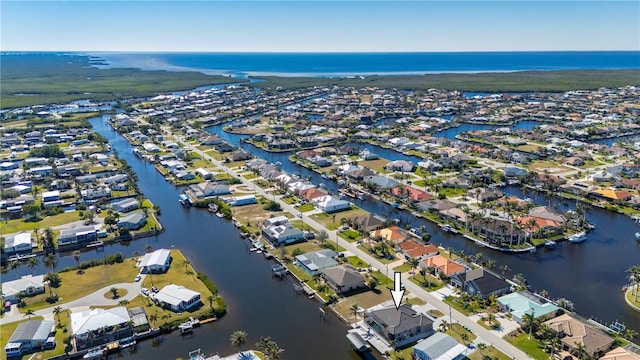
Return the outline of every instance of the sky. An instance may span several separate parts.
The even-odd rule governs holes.
[[[50,0],[46,1],[0,0],[0,51],[113,51],[136,52],[170,51],[207,52],[429,52],[452,51],[541,51],[564,50],[640,50],[640,1],[519,1],[367,1],[131,1],[127,0],[103,1]]]

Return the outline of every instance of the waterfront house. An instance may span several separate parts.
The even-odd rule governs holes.
[[[430,336],[434,333],[433,324],[434,320],[423,313],[419,313],[412,309],[410,305],[403,304],[397,309],[393,306],[375,310],[369,310],[364,313],[364,323],[381,336],[385,340],[389,343],[394,342],[396,347],[401,347],[408,344]]]
[[[39,294],[44,293],[45,289],[44,280],[44,275],[38,275],[34,276],[30,275],[23,275],[20,279],[4,282],[2,284],[2,291],[4,299],[13,303],[17,303],[20,295],[29,296],[33,296]]]
[[[398,226],[393,226],[381,229],[372,231],[368,234],[371,238],[375,239],[379,237],[386,240],[396,243],[400,242],[406,239],[407,236],[405,234]]]
[[[377,174],[373,171],[369,169],[364,168],[360,168],[355,170],[354,170],[346,174],[349,179],[356,181],[361,181],[368,177],[371,177]]]
[[[175,284],[169,284],[162,288],[159,292],[155,293],[152,299],[159,305],[169,309],[175,312],[180,312],[189,310],[200,305],[201,305],[201,294],[197,292]]]
[[[300,191],[300,195],[305,199],[309,201],[311,201],[315,199],[323,196],[327,196],[328,194],[327,192],[321,189],[317,188],[313,187],[315,188],[311,188]]]
[[[106,309],[96,308],[80,312],[72,312],[70,318],[72,335],[74,339],[77,351],[100,345],[116,340],[131,336],[133,335],[131,327],[129,323],[131,319],[126,308],[122,306]]]
[[[365,214],[367,215],[362,215],[351,218],[351,227],[356,230],[362,230],[368,232],[370,232],[381,228],[385,221],[385,219],[377,215],[373,214]]]
[[[109,177],[104,180],[104,183],[107,184],[112,184],[125,182],[128,180],[128,176],[124,174],[118,174]]]
[[[172,259],[169,249],[159,249],[149,253],[147,253],[138,259],[136,263],[137,267],[141,268],[140,273],[163,273],[169,270]]]
[[[412,240],[408,240],[396,244],[395,249],[403,254],[404,258],[408,260],[414,258],[420,260],[422,260],[428,257],[434,256],[439,254],[439,249],[435,245],[429,244],[426,245],[420,244]]]
[[[411,172],[414,170],[415,166],[412,162],[404,160],[395,160],[397,161],[392,161],[390,162],[385,165],[385,169],[390,170],[388,171],[405,172]]]
[[[93,200],[105,197],[110,197],[111,194],[110,190],[106,187],[101,186],[101,187],[83,190],[81,190],[81,195],[83,199],[89,200]]]
[[[191,193],[195,198],[202,199],[216,196],[229,194],[231,193],[229,185],[216,182],[212,181],[207,181],[196,184],[190,185],[187,191]]]
[[[14,235],[6,236],[4,244],[4,253],[8,255],[12,255],[18,253],[22,253],[31,252],[32,250],[31,232],[23,232]]]
[[[178,170],[174,172],[176,179],[184,181],[188,180],[192,180],[196,178],[196,175],[192,172],[188,170]]]
[[[283,215],[282,216],[278,216],[265,219],[264,224],[265,227],[268,227],[289,224],[289,218]]]
[[[399,182],[389,177],[377,175],[373,175],[371,176],[367,176],[362,180],[366,183],[384,189],[392,188],[398,186]]]
[[[392,194],[397,197],[401,199],[406,199],[412,202],[416,202],[427,201],[433,199],[432,195],[422,190],[420,190],[410,186],[399,186],[391,189]]]
[[[304,232],[301,230],[294,227],[287,222],[277,225],[270,226],[266,226],[262,228],[262,236],[267,240],[275,246],[283,245],[287,245],[302,241],[304,240]]]
[[[477,296],[482,299],[488,299],[489,297],[494,295],[498,296],[510,292],[510,284],[500,277],[482,268],[476,268],[478,269],[469,270],[462,274],[457,274],[451,277],[451,283],[465,292],[473,296]]]
[[[127,198],[115,202],[111,204],[111,208],[116,211],[124,213],[127,212],[134,210],[139,208],[139,204],[136,198]]]
[[[371,152],[367,149],[363,149],[358,155],[361,159],[366,161],[379,159],[379,156],[376,154]]]
[[[337,255],[337,253],[330,249],[324,249],[317,251],[313,252],[309,252],[299,255],[295,257],[296,264],[297,264],[304,270],[311,275],[315,275],[319,274],[323,272],[323,270],[337,266],[338,264],[334,259]]]
[[[232,197],[224,199],[230,206],[240,206],[252,204],[256,204],[257,202],[255,195],[243,195],[245,196],[240,196]]]
[[[441,273],[448,277],[458,274],[464,273],[467,269],[460,264],[441,255],[436,255],[434,256],[428,257],[422,260],[419,266],[425,268],[432,267],[437,275]]]
[[[597,358],[607,352],[614,343],[614,339],[601,331],[575,318],[568,314],[564,314],[544,322],[561,340],[564,349],[572,352],[578,349],[581,345],[589,357],[593,358]]]
[[[541,319],[543,320],[554,317],[559,309],[559,307],[548,301],[526,290],[519,292],[513,293],[502,296],[497,299],[498,304],[501,310],[506,313],[511,313],[512,317],[518,324],[522,324],[523,318],[526,315],[533,315],[535,319]]]
[[[353,267],[349,265],[342,265],[330,268],[324,270],[322,276],[326,283],[338,294],[353,291],[365,287],[365,277]]]
[[[56,345],[54,333],[55,333],[55,323],[51,320],[29,320],[19,324],[13,332],[5,347],[6,357],[18,357],[27,353],[48,349],[53,349]]]
[[[321,210],[327,213],[332,213],[350,209],[350,202],[339,199],[329,195],[319,197],[315,198],[312,201],[315,205],[317,207]]]
[[[87,243],[96,240],[98,237],[98,231],[99,227],[91,225],[92,226],[85,226],[74,228],[61,230],[61,231],[58,237],[58,246],[62,246],[74,244],[79,243]]]
[[[125,228],[132,230],[137,230],[141,228],[146,225],[147,221],[146,215],[142,212],[134,212],[121,219],[117,223],[118,229]]]
[[[415,345],[413,346],[412,357],[415,360],[459,360],[466,359],[467,347],[459,343],[456,339],[445,333],[437,332],[432,335],[432,336],[420,341]]]

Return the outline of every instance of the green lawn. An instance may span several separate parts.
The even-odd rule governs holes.
[[[124,262],[111,265],[103,265],[89,268],[84,270],[84,273],[80,274],[73,270],[59,273],[62,282],[58,288],[53,288],[54,293],[58,295],[60,299],[57,303],[53,304],[46,303],[46,299],[49,295],[49,289],[47,288],[44,294],[25,298],[27,304],[27,308],[20,308],[23,312],[29,309],[35,310],[58,305],[64,307],[64,303],[80,298],[111,284],[120,283],[133,282],[136,276],[139,272],[139,268],[135,267],[135,258],[124,259]],[[80,262],[88,259],[81,254],[80,257]]]
[[[141,285],[148,288],[155,286],[160,289],[169,284],[176,284],[200,293],[203,305],[195,310],[177,314],[169,310],[163,309],[157,306],[145,296],[140,295],[133,299],[126,307],[130,308],[143,305],[148,316],[157,315],[160,323],[178,323],[187,319],[190,317],[199,318],[210,315],[211,309],[209,301],[209,297],[213,295],[202,281],[198,279],[196,271],[179,250],[172,250],[171,255],[173,260],[169,269],[165,274],[148,274]],[[215,308],[217,307],[215,300],[211,305]]]
[[[346,240],[350,242],[354,242],[362,239],[363,237],[360,233],[352,229],[348,229],[344,231],[343,231],[338,234],[341,238]]]
[[[457,323],[452,323],[454,324],[450,324],[449,329],[447,329],[446,333],[451,336],[455,338],[459,343],[466,345],[475,340],[477,336],[464,328],[463,326]],[[468,340],[464,341],[462,340],[463,335],[461,334],[466,334]]]
[[[634,299],[636,299],[635,292],[636,291],[635,287],[634,287],[627,291],[625,295],[629,302],[634,305],[638,308],[640,308],[640,294],[638,294],[637,301]]]
[[[331,214],[323,213],[315,214],[310,217],[319,222],[329,230],[335,230],[341,224],[341,220],[367,214],[369,213],[364,210],[356,207],[352,207],[352,209]],[[334,222],[333,218],[335,214],[335,227]]]
[[[43,230],[49,227],[57,226],[80,220],[78,211],[72,211],[70,212],[65,212],[57,215],[45,217],[39,221],[27,221],[24,219],[20,219],[10,220],[2,224],[2,234],[8,234],[37,229]]]
[[[368,264],[364,261],[356,256],[351,256],[346,258],[347,262],[353,266],[357,268],[363,268],[368,267],[369,264]]]
[[[488,346],[488,347],[481,351],[479,349],[468,355],[468,359],[473,360],[484,360],[483,356],[487,356],[493,360],[511,360],[511,358],[492,346]]]
[[[423,278],[421,275],[417,274],[409,278],[409,280],[420,286],[426,290],[431,291],[437,290],[443,287],[444,283],[438,280],[434,277],[430,275],[426,275],[426,278]]]
[[[526,353],[531,357],[535,359],[547,359],[550,355],[543,351],[543,345],[538,342],[534,340],[529,340],[529,334],[523,333],[513,337],[509,336],[505,336],[505,340],[507,341],[522,351]]]
[[[306,212],[311,211],[315,209],[315,207],[313,204],[309,203],[305,204],[303,204],[299,206],[296,207],[296,209],[303,213]]]
[[[291,220],[290,223],[293,227],[297,228],[304,231],[313,231],[313,228],[308,225],[301,220]]]

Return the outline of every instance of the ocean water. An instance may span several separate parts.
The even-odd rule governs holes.
[[[103,59],[109,65],[96,65],[102,67],[131,67],[145,69],[159,69],[173,71],[194,70],[212,74],[221,74],[241,77],[254,75],[301,76],[320,76],[324,77],[337,76],[394,75],[404,74],[501,72],[535,70],[604,69],[640,69],[640,51],[595,51],[561,52],[451,52],[429,53],[92,53],[88,54]]]

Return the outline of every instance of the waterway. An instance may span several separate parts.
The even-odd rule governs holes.
[[[495,260],[497,267],[507,265],[511,270],[508,275],[523,273],[534,291],[547,290],[552,298],[566,298],[574,303],[576,311],[586,317],[592,317],[608,324],[617,320],[636,330],[640,330],[640,314],[631,310],[625,303],[621,289],[626,283],[626,269],[637,264],[640,258],[640,244],[633,239],[637,226],[629,217],[593,207],[586,219],[597,227],[589,233],[587,241],[581,244],[563,243],[552,252],[541,248],[534,254],[514,255],[480,247],[458,235],[444,232],[428,220],[413,217],[409,212],[398,210],[385,203],[368,199],[364,201],[353,199],[354,204],[370,212],[397,219],[411,227],[423,227],[432,234],[432,242],[443,247],[461,250],[468,254],[482,253],[485,259]],[[225,133],[222,125],[206,128],[209,132],[217,134],[232,145],[241,147],[251,153],[270,162],[280,162],[283,170],[310,179],[315,184],[323,183],[330,192],[337,193],[339,186],[335,181],[321,178],[318,174],[294,163],[289,160],[290,153],[270,153],[240,140],[248,136]],[[562,211],[568,210],[574,205],[561,199],[546,199],[543,194],[521,194],[518,187],[508,187],[503,191],[525,198],[531,196],[538,204],[555,206]],[[374,145],[362,145],[382,157],[391,160],[405,160],[416,161],[416,157],[410,156]],[[460,128],[450,129],[459,132],[477,125],[463,124]],[[523,126],[536,126],[533,121],[517,123]]]
[[[433,136],[439,137],[443,137],[448,139],[455,140],[457,135],[463,132],[470,131],[487,130],[491,130],[502,127],[507,127],[516,130],[524,129],[525,130],[530,130],[537,126],[541,126],[540,122],[533,120],[523,120],[516,123],[512,125],[501,125],[479,124],[463,123],[459,126],[442,130],[434,133]]]
[[[229,337],[233,331],[242,330],[248,333],[247,349],[257,342],[261,336],[269,336],[285,350],[281,357],[288,359],[361,359],[360,355],[353,351],[345,337],[348,326],[327,309],[325,317],[320,316],[320,303],[295,293],[293,288],[294,280],[287,278],[280,280],[271,276],[272,261],[249,251],[248,242],[241,239],[238,231],[231,223],[213,216],[209,212],[193,208],[183,208],[177,201],[180,190],[169,184],[155,169],[152,165],[144,162],[133,155],[129,144],[106,124],[102,118],[90,120],[96,131],[108,139],[112,147],[137,172],[139,188],[155,204],[160,205],[162,212],[160,219],[167,230],[158,236],[128,243],[107,246],[103,252],[90,251],[81,253],[81,261],[121,251],[126,257],[133,256],[135,252],[144,253],[146,244],[150,243],[155,248],[179,248],[198,271],[204,272],[217,286],[221,295],[228,304],[228,313],[218,321],[198,328],[189,336],[181,336],[177,332],[138,344],[136,353],[123,352],[123,356],[150,359],[168,359],[185,358],[190,350],[201,348],[203,353],[227,355],[238,351],[230,345]],[[9,280],[33,271],[25,267],[3,274],[3,279]],[[75,265],[75,261],[70,254],[62,254],[57,269]],[[38,266],[33,273],[42,273],[48,271],[44,266]],[[369,353],[366,357],[373,359],[375,354]]]

